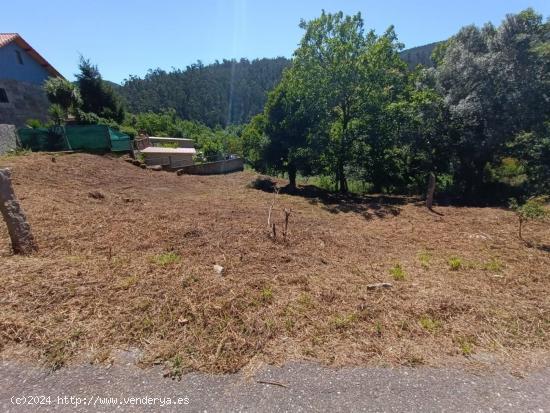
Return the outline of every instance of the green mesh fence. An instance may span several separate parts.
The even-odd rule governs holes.
[[[31,149],[33,151],[58,151],[69,150],[66,138],[65,139],[63,128],[49,128],[51,129],[42,128],[32,129],[28,128],[18,129],[18,134],[23,148]]]
[[[130,151],[132,148],[131,138],[127,135],[121,132],[108,128],[110,137],[111,151],[115,152],[126,151]]]
[[[101,125],[80,125],[76,126],[66,126],[65,131],[71,150],[98,151],[108,151],[110,148],[110,137],[108,127]]]
[[[103,125],[73,125],[75,126],[55,127],[49,129],[41,128],[33,129],[27,128],[19,129],[18,132],[22,146],[33,151],[52,151],[77,150],[94,152],[119,151],[127,151],[131,150],[131,140],[129,136]]]

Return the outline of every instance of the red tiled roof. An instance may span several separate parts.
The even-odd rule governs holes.
[[[53,66],[52,66],[35,50],[17,33],[0,33],[0,48],[3,47],[12,42],[16,42],[18,46],[22,48],[28,54],[43,67],[46,69],[51,76],[64,78]]]
[[[15,33],[0,33],[0,47],[2,47],[6,45],[17,38],[18,35]]]

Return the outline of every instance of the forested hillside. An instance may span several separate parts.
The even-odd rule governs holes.
[[[245,123],[254,115],[261,112],[267,99],[267,93],[280,81],[283,69],[291,63],[288,59],[281,57],[270,59],[266,58],[253,60],[242,59],[239,61],[227,60],[204,66],[201,62],[189,66],[184,70],[177,69],[169,72],[160,69],[152,70],[143,78],[132,76],[126,80],[118,91],[125,98],[129,112],[137,113],[151,111],[156,112],[173,107],[181,118],[199,121],[211,127]]]
[[[208,65],[199,63],[189,66],[184,70],[176,69],[169,72],[160,69],[152,70],[142,78],[133,75],[123,83],[122,87],[112,85],[126,99],[128,111],[138,113],[150,111],[157,112],[170,108],[175,109],[177,115],[184,119],[199,121],[211,127],[247,123],[252,117],[262,111],[267,99],[267,93],[277,85],[281,78],[283,69],[290,65],[290,60],[283,57],[271,59],[267,58],[252,60],[243,59],[239,61],[225,60]],[[438,42],[402,51],[401,56],[412,69],[418,64],[432,66],[430,55]]]
[[[419,64],[429,67],[433,67],[434,63],[431,57],[432,53],[437,45],[438,45],[444,42],[436,42],[412,48],[400,52],[400,56],[408,65],[410,69],[413,69]]]

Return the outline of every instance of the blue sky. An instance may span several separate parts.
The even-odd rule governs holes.
[[[517,12],[530,6],[547,18],[550,14],[550,0],[471,0],[453,1],[431,0],[427,1],[367,0],[200,0],[193,1],[175,0],[93,0],[38,0],[32,1],[18,0],[3,2],[0,17],[0,31],[19,33],[67,78],[72,79],[76,69],[80,52],[97,64],[105,79],[120,82],[131,74],[143,76],[149,68],[182,68],[198,60],[208,63],[225,58],[249,58],[285,56],[290,57],[302,35],[298,25],[301,18],[310,19],[319,15],[322,9],[331,12],[341,10],[350,15],[361,10],[366,27],[381,32],[391,24],[395,25],[400,41],[411,47],[445,39],[467,24],[482,24],[488,21],[498,24],[507,13]]]

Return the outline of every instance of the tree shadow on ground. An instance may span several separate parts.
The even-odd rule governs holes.
[[[528,241],[524,241],[527,247],[530,248],[538,249],[538,250],[550,253],[550,245],[546,244],[539,244],[534,242]]]
[[[404,196],[344,194],[328,191],[312,185],[303,185],[291,190],[290,186],[277,187],[276,182],[266,178],[263,179],[254,181],[250,186],[253,188],[267,192],[273,192],[278,188],[279,193],[294,196],[298,196],[307,199],[309,203],[316,205],[320,204],[323,209],[333,214],[344,213],[356,213],[361,215],[367,220],[399,215],[401,211],[400,206],[413,202],[418,201],[418,199]]]

